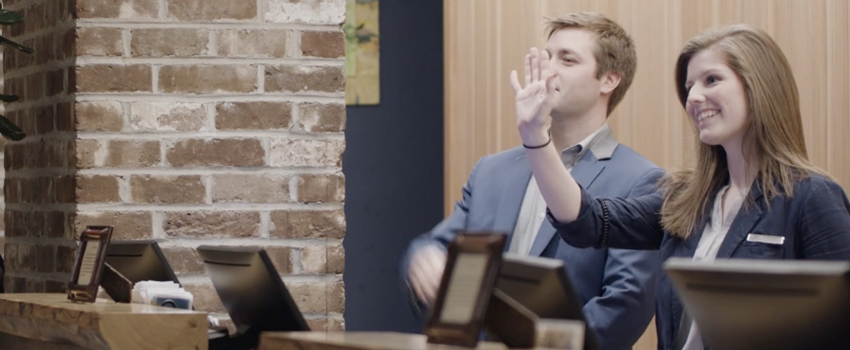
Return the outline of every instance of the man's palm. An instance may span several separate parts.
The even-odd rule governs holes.
[[[530,54],[526,56],[525,65],[525,89],[520,84],[517,77],[516,71],[512,71],[510,76],[511,84],[515,93],[517,118],[518,126],[540,126],[545,125],[553,107],[554,95],[555,90],[553,84],[555,73],[549,70],[549,55],[545,50],[538,53],[537,48],[532,48]]]

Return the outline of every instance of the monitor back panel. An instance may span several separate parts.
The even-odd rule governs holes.
[[[713,269],[704,264],[683,262],[672,267],[668,264],[666,269],[684,305],[697,324],[704,338],[713,349],[722,350],[753,349],[846,349],[850,341],[850,296],[844,263],[827,263],[821,267],[810,265],[811,269],[782,269],[783,265],[790,267],[799,262],[788,261],[784,262],[775,261],[778,265],[765,270],[752,266],[741,265],[737,268],[725,262]]]
[[[179,281],[155,241],[114,241],[109,244],[107,252],[106,262],[134,284],[141,281],[172,281],[179,284]]]
[[[203,259],[209,276],[215,288],[232,319],[237,326],[249,326],[263,330],[286,331],[309,330],[303,317],[264,250],[244,247],[225,247],[219,248],[199,247],[198,252]]]

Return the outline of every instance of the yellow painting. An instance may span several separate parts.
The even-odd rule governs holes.
[[[380,49],[378,0],[346,0],[346,22],[343,28],[346,38],[346,92],[345,97],[347,105],[376,105],[380,103],[379,54]]]

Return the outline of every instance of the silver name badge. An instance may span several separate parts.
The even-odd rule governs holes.
[[[784,245],[785,236],[763,235],[765,234],[748,233],[746,240],[748,242],[755,242],[776,245]]]

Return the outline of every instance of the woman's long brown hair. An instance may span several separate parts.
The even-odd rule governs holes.
[[[680,103],[685,107],[688,94],[685,85],[689,61],[698,52],[709,49],[719,50],[725,58],[726,63],[742,82],[747,98],[747,127],[742,150],[749,169],[755,172],[755,179],[766,200],[779,196],[793,197],[793,183],[815,173],[827,175],[808,161],[802,125],[798,91],[789,63],[779,47],[769,35],[762,30],[746,25],[732,25],[706,31],[692,38],[683,48],[678,59],[675,72],[676,86]],[[728,166],[725,152],[722,147],[704,144],[696,138],[696,166],[692,169],[673,171],[663,180],[662,187],[664,198],[661,214],[661,225],[673,236],[687,238],[701,221],[716,192],[729,181]]]

